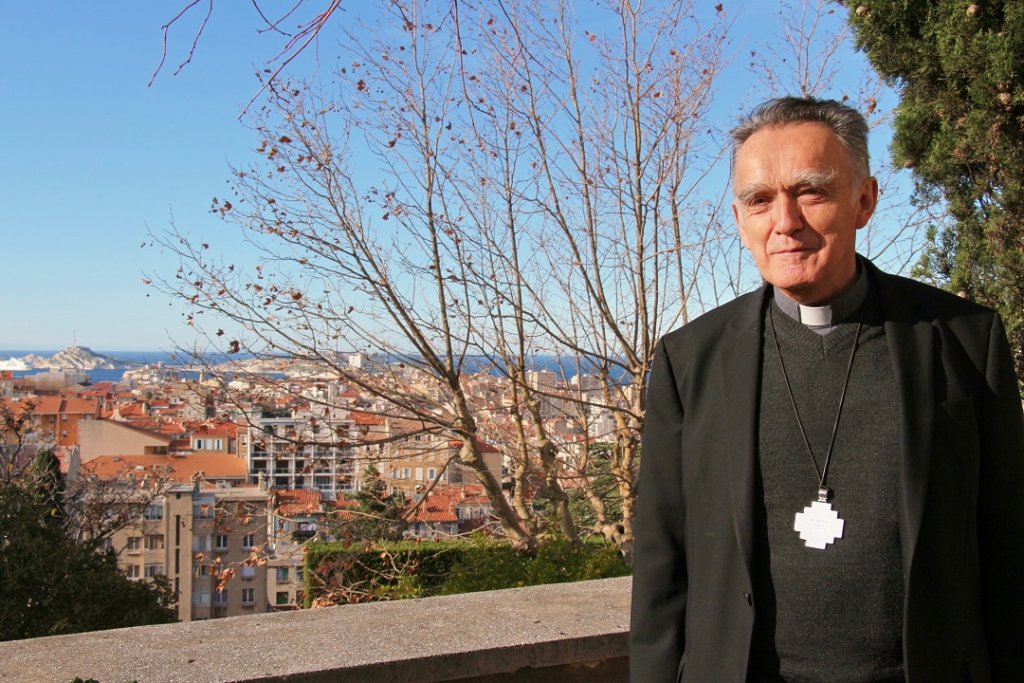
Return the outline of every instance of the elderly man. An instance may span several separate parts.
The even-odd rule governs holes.
[[[675,681],[927,682],[1024,680],[1024,433],[1020,398],[1002,323],[995,312],[940,290],[883,272],[855,252],[855,232],[870,221],[879,191],[868,165],[867,127],[861,114],[839,102],[784,98],[764,103],[733,131],[733,210],[740,234],[767,284],[665,336],[658,346],[650,380],[639,487],[631,631],[631,669],[634,682]]]

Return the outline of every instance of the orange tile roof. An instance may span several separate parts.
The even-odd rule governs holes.
[[[481,441],[477,441],[479,449],[483,453],[501,453],[498,449],[489,443]],[[454,439],[448,442],[449,447],[455,449],[460,449],[463,445],[462,440]]]
[[[96,400],[87,398],[67,398],[62,409],[62,413],[73,414],[86,414],[97,415],[99,411],[99,405]]]
[[[245,479],[247,472],[245,460],[226,454],[204,454],[181,457],[165,455],[101,456],[82,464],[82,469],[102,479],[112,479],[132,475],[140,479],[145,473],[179,483],[191,483],[196,475],[201,473],[206,480],[227,479]]]
[[[210,423],[199,423],[193,426],[192,431],[194,436],[216,436],[233,437],[236,435],[238,427],[235,423],[218,421]]]
[[[339,497],[333,502],[334,510],[334,514],[336,518],[346,520],[352,519],[354,516],[352,511],[359,506],[359,502],[355,500]]]
[[[33,413],[38,416],[45,415],[55,415],[59,414],[63,399],[58,396],[40,396],[33,400],[35,407]]]
[[[385,419],[381,416],[363,412],[361,411],[351,411],[350,416],[355,425],[382,425],[385,423]]]
[[[188,432],[182,424],[175,422],[161,422],[158,426],[159,431],[164,434],[185,434]]]
[[[322,512],[323,499],[319,489],[272,489],[271,493],[274,507],[279,515],[286,516],[305,515],[318,513]]]
[[[115,426],[128,429],[145,434],[150,437],[170,443],[170,439],[166,436],[159,433],[159,425],[151,421],[119,421],[102,418],[106,422]]]
[[[420,505],[409,519],[410,522],[428,522],[432,523],[449,522],[459,522],[459,517],[455,510],[462,505],[489,505],[489,501],[483,494],[483,486],[475,485],[463,486],[440,486],[434,488],[424,502]]]
[[[147,415],[147,412],[145,404],[137,402],[133,402],[131,403],[122,403],[112,406],[112,411],[116,411],[122,419],[126,419],[134,417],[143,417]]]

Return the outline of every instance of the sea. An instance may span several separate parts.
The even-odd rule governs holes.
[[[115,362],[120,361],[133,365],[153,364],[162,363],[166,366],[171,367],[184,365],[179,355],[170,352],[156,351],[106,351],[92,349],[95,353],[106,356]],[[92,384],[105,381],[120,382],[127,367],[113,369],[95,369],[81,371],[88,376]],[[45,358],[51,357],[61,350],[37,350],[11,349],[9,350],[0,350],[0,360],[7,360],[11,358],[21,358],[28,355],[33,355]],[[36,368],[25,371],[14,371],[14,377],[20,377],[49,372],[48,368]],[[182,374],[185,379],[198,379],[198,373],[188,372],[183,369]]]
[[[160,351],[109,351],[92,349],[94,353],[109,357],[113,362],[124,361],[132,365],[153,365],[161,363],[167,368],[181,367],[181,379],[198,380],[199,373],[185,368],[189,364],[180,353]],[[534,369],[552,371],[564,377],[572,377],[575,373],[575,362],[570,358],[560,358],[550,355],[539,355],[533,358]],[[91,383],[106,381],[120,382],[127,367],[114,369],[96,369],[83,371],[89,378]],[[0,349],[0,361],[32,355],[48,358],[56,354],[60,350],[32,350],[16,349],[4,350]],[[465,369],[471,372],[490,366],[492,362],[482,357],[467,357]],[[49,372],[48,368],[37,368],[26,371],[14,371],[14,376],[19,377]],[[625,370],[619,369],[612,373],[613,377],[619,380],[626,378]],[[210,361],[217,363],[228,359],[228,355],[218,354]],[[281,379],[285,376],[271,372],[271,376]],[[400,356],[391,356],[390,360],[398,360]],[[496,375],[501,373],[495,371],[491,371]]]

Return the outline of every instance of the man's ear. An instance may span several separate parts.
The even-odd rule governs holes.
[[[741,211],[735,198],[731,203],[731,206],[735,222],[737,226],[742,243],[749,251],[750,247],[747,236],[741,216]]]
[[[872,176],[865,179],[862,185],[858,199],[859,205],[857,224],[857,230],[863,227],[868,223],[874,212],[877,205],[879,191],[877,179]]]

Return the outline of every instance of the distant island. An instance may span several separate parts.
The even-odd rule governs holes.
[[[36,369],[73,370],[93,370],[100,369],[105,370],[126,369],[138,367],[138,363],[127,361],[97,353],[84,346],[71,346],[59,352],[48,358],[32,354],[21,357],[12,357],[7,360],[0,360],[0,370],[26,371]]]

